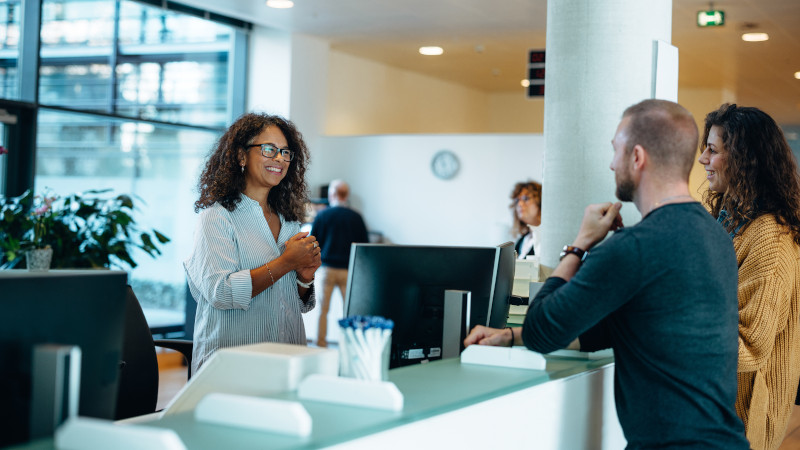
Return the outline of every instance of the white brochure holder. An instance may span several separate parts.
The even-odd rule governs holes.
[[[298,389],[298,395],[299,399],[341,404],[392,411],[402,411],[404,402],[404,397],[395,384],[387,381],[374,381],[343,377],[320,375],[310,375],[302,381]]]
[[[118,425],[111,421],[85,417],[70,418],[60,427],[55,431],[55,448],[59,450],[138,450],[142,449],[157,450],[186,450],[185,446],[175,431],[169,429],[146,426],[130,425]]]
[[[312,419],[309,414],[300,403],[291,401],[227,394],[214,393],[206,395],[198,404],[194,411],[196,421],[250,429],[301,437],[306,437],[310,435],[312,430]]]

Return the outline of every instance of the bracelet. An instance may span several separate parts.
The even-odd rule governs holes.
[[[506,326],[505,329],[508,329],[511,333],[511,341],[509,347],[513,347],[514,343],[514,335],[513,330],[510,326]]]
[[[269,263],[265,264],[265,265],[268,271],[270,278],[272,282],[272,283],[270,286],[270,287],[275,284],[275,281],[272,273],[270,268],[269,268],[268,264]]]
[[[307,283],[301,281],[298,276],[298,278],[296,280],[297,284],[302,287],[307,289],[311,287],[314,281],[314,278]]]

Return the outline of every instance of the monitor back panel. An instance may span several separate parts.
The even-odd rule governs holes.
[[[0,378],[0,422],[8,432],[0,433],[0,447],[15,442],[22,442],[28,439],[31,392],[31,369],[33,345],[47,343],[80,346],[82,354],[79,407],[79,415],[113,420],[115,410],[123,332],[127,277],[126,272],[103,270],[77,270],[38,272],[29,272],[22,270],[0,271]]]

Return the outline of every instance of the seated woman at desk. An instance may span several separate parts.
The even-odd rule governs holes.
[[[209,157],[199,180],[200,197],[195,203],[195,211],[201,210],[191,255],[184,263],[191,294],[198,303],[195,322],[192,372],[196,372],[218,348],[263,342],[276,342],[306,345],[307,339],[301,314],[312,310],[316,303],[313,286],[314,274],[320,263],[320,250],[315,238],[299,230],[307,201],[307,185],[304,177],[308,161],[308,150],[300,134],[292,123],[278,116],[251,113],[241,116],[221,137]]]
[[[523,259],[527,256],[540,255],[541,245],[539,229],[541,222],[541,211],[542,185],[534,181],[518,182],[512,191],[511,197],[512,201],[513,227],[514,235],[521,235],[514,246],[519,259]]]

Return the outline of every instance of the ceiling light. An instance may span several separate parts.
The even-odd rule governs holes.
[[[419,53],[423,55],[434,56],[443,54],[443,50],[441,47],[435,46],[425,46],[419,48]]]
[[[800,79],[800,71],[794,73],[794,77],[797,79]]]
[[[749,42],[758,42],[765,41],[769,39],[768,33],[761,33],[755,32],[753,33],[746,33],[742,35],[742,40]]]
[[[289,0],[267,0],[266,3],[267,6],[273,8],[279,9],[283,9],[292,8],[294,5],[293,1]]]
[[[520,85],[521,83],[521,86],[526,88],[530,86],[530,80],[526,79],[522,79]]]

